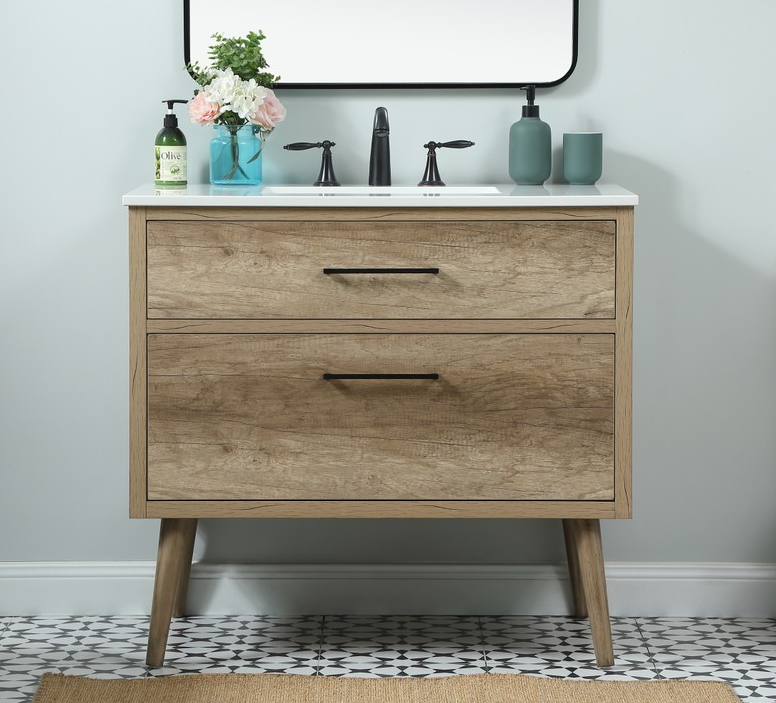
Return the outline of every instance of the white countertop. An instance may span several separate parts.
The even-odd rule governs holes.
[[[562,184],[549,184],[542,186],[519,186],[512,184],[457,186],[418,189],[410,186],[377,187],[345,186],[338,188],[311,188],[307,186],[284,186],[267,184],[252,187],[238,186],[212,186],[208,184],[191,184],[182,188],[164,188],[146,184],[124,195],[121,203],[126,206],[167,207],[398,207],[577,207],[633,206],[638,204],[638,196],[622,187],[611,184],[598,184],[594,186],[574,186]]]

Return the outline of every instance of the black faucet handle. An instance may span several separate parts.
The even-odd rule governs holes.
[[[310,142],[297,142],[284,145],[284,150],[297,151],[318,148],[323,148],[321,167],[317,181],[313,184],[316,186],[339,186],[340,184],[336,178],[333,167],[331,148],[337,144],[329,140],[325,140],[321,142],[314,143]]]
[[[439,144],[440,147],[453,148],[459,149],[466,148],[474,146],[474,142],[467,140],[456,140],[452,141],[446,142]]]
[[[474,146],[474,142],[467,140],[452,140],[454,141],[440,142],[431,141],[422,146],[432,152],[437,148],[453,148],[460,149]]]
[[[305,150],[313,148],[321,148],[328,149],[336,145],[335,143],[327,140],[323,142],[312,143],[310,142],[297,142],[284,145],[283,149],[292,151]]]

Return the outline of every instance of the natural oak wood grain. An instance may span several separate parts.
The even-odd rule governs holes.
[[[339,318],[431,318],[614,318],[615,258],[615,224],[611,220],[579,222],[550,221],[530,222],[224,222],[213,223],[155,222],[148,224],[148,302],[150,318]],[[439,268],[439,274],[323,274],[324,268]]]
[[[598,520],[568,520],[569,532],[577,557],[582,592],[589,617],[596,659],[599,666],[612,666],[614,660],[601,539],[600,524]]]
[[[129,467],[130,476],[129,493],[129,516],[139,518],[146,517],[146,465],[147,461],[146,440],[147,423],[146,402],[146,386],[147,382],[146,361],[146,208],[129,208],[129,262],[130,350]]]
[[[181,575],[184,571],[189,542],[193,544],[192,532],[196,529],[196,520],[167,518],[161,521],[156,571],[146,662],[149,666],[158,667],[163,664],[171,617],[176,606],[176,601]]]
[[[183,544],[182,548],[183,554],[183,560],[177,586],[175,600],[173,608],[173,617],[181,617],[185,615],[186,609],[186,601],[188,590],[196,533],[196,529],[198,520],[193,519],[191,520],[186,520],[183,526]]]
[[[576,220],[583,221],[612,219],[617,209],[612,207],[553,207],[549,208],[529,207],[508,208],[498,207],[452,207],[406,208],[371,207],[336,208],[260,207],[235,208],[230,207],[155,207],[149,209],[148,221],[249,221],[253,222],[274,221],[354,221],[358,222],[425,221],[495,221]]]
[[[411,518],[452,519],[513,518],[614,518],[614,503],[610,501],[491,500],[477,501],[458,500],[452,501],[395,501],[387,500],[365,501],[351,500],[335,501],[260,501],[238,500],[216,501],[199,500],[195,501],[177,500],[167,501],[156,500],[148,502],[148,517],[152,518],[198,516],[202,518],[326,518],[407,519]]]
[[[146,324],[147,333],[237,334],[300,333],[322,334],[333,333],[362,334],[379,333],[426,333],[437,334],[470,333],[571,333],[615,334],[617,328],[616,321],[612,319],[570,320],[480,320],[476,319],[434,320],[317,320],[301,319],[297,320],[149,320]]]
[[[574,527],[573,520],[566,518],[562,522],[569,574],[569,578],[572,595],[574,617],[581,618],[587,617],[587,607],[584,594],[579,557],[577,550],[577,546],[576,537],[573,531]]]
[[[382,499],[404,500],[459,499],[613,500],[613,447],[613,335],[153,335],[149,337],[149,466],[149,499],[355,500]],[[322,373],[439,373],[439,380],[323,380]]]
[[[617,266],[616,317],[617,328],[616,337],[616,348],[615,453],[616,476],[615,491],[616,518],[630,518],[632,514],[632,472],[631,468],[632,424],[632,335],[633,279],[633,208],[617,208]]]

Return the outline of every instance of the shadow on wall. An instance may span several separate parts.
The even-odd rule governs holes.
[[[534,561],[563,559],[551,549],[540,554],[536,550],[547,527],[560,534],[560,521],[529,521],[445,520],[213,520],[201,523],[195,557],[206,564],[217,549],[218,560],[231,565],[214,569],[196,567],[189,600],[191,612],[217,612],[217,608],[237,608],[239,612],[297,616],[301,612],[323,614],[399,615],[417,613],[436,615],[490,613],[556,612],[559,603],[570,603],[565,566],[542,571],[522,579],[519,590],[515,589],[514,570],[500,569],[492,554],[504,551],[504,545],[493,542],[502,538],[505,529],[512,531],[509,548],[517,546],[524,540],[523,558],[526,551],[535,555]],[[226,559],[221,548],[226,540],[235,548]],[[233,563],[237,562],[259,561],[258,568]],[[241,532],[239,540],[228,539],[234,529]],[[268,556],[257,560],[258,551]]]
[[[559,521],[527,520],[432,520],[410,519],[385,520],[373,519],[285,519],[225,520],[201,521],[198,533],[198,553],[205,562],[299,564],[447,564],[554,563],[562,561],[564,552],[561,527]]]

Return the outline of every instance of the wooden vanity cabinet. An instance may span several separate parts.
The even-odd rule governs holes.
[[[562,518],[575,608],[579,616],[589,615],[598,662],[605,665],[613,661],[598,519],[631,515],[631,289],[633,208],[410,208],[130,207],[131,341],[130,516],[162,519],[148,654],[149,665],[162,664],[171,616],[183,609],[197,519],[211,517]]]

